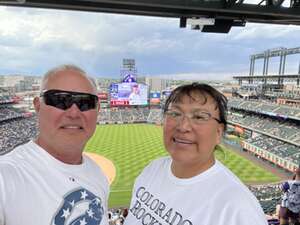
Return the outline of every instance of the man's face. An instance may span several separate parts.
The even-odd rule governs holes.
[[[42,147],[55,155],[59,154],[64,155],[72,154],[83,150],[84,146],[88,140],[93,134],[96,128],[97,110],[93,109],[81,112],[74,103],[70,108],[65,110],[59,109],[53,106],[46,105],[43,100],[43,97],[34,99],[35,108],[38,116],[39,128],[40,132],[36,142]],[[69,70],[60,71],[50,78],[47,83],[45,89],[47,90],[56,89],[68,91],[81,92],[95,94],[95,90],[89,81],[77,71]]]
[[[138,94],[139,93],[139,89],[138,86],[134,86],[132,87],[133,89],[133,93]]]
[[[191,119],[184,116],[181,120],[177,121],[173,118],[166,115],[164,119],[163,136],[164,134],[164,144],[166,148],[173,160],[173,162],[184,166],[191,166],[193,165],[197,167],[209,168],[214,162],[214,149],[216,145],[220,143],[222,136],[224,126],[212,118],[206,121],[195,124]],[[209,96],[207,96],[207,101],[204,105],[204,96],[197,94],[193,94],[194,100],[187,96],[183,96],[180,102],[176,103],[171,103],[168,108],[184,115],[188,114],[191,115],[197,115],[197,113],[204,112],[208,113],[213,117],[219,119],[219,112],[216,108],[214,100]]]

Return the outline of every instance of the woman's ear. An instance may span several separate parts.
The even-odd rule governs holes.
[[[217,143],[220,144],[222,139],[225,127],[223,123],[221,123],[218,125],[217,132]]]

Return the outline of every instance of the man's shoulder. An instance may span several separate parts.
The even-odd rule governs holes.
[[[83,154],[83,158],[84,158],[86,165],[87,163],[87,168],[89,168],[89,172],[93,173],[94,175],[102,177],[103,179],[107,181],[107,185],[109,185],[109,181],[102,167],[87,155]]]
[[[0,184],[1,182],[1,181],[7,184],[11,184],[9,186],[13,185],[12,184],[11,182],[13,182],[21,178],[20,175],[22,173],[22,169],[20,165],[21,161],[21,157],[22,158],[19,152],[18,148],[17,148],[12,151],[4,155],[0,156]]]
[[[25,160],[24,159],[28,153],[27,150],[31,144],[29,141],[28,143],[22,144],[14,148],[12,151],[0,156],[0,167],[1,169],[8,168],[18,168],[16,167],[20,164],[18,163]]]

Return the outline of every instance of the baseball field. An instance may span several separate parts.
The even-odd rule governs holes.
[[[160,126],[148,124],[125,124],[121,125],[98,125],[95,133],[86,146],[86,152],[93,153],[100,155],[111,161],[111,165],[113,165],[111,191],[109,202],[109,207],[113,207],[128,206],[130,201],[132,187],[136,177],[149,162],[158,157],[166,155],[162,140],[162,129]],[[216,157],[221,161],[239,177],[243,182],[248,183],[256,182],[263,183],[274,182],[279,181],[279,178],[270,172],[269,172],[221,145],[221,150],[216,151]],[[107,169],[109,173],[109,168]]]

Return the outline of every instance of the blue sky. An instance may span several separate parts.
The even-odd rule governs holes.
[[[179,19],[149,17],[96,13],[56,10],[36,9],[0,6],[0,75],[14,74],[35,75],[42,75],[49,69],[60,64],[72,63],[81,67],[93,76],[119,78],[122,58],[132,58],[136,60],[138,74],[142,76],[157,76],[173,78],[214,79],[228,79],[234,75],[248,75],[250,62],[249,56],[272,48],[283,47],[291,48],[300,46],[300,26],[287,26],[249,23],[244,27],[232,28],[229,34],[219,34],[203,33],[187,28],[179,29]],[[287,62],[286,73],[297,73],[300,59],[299,55],[288,56]],[[272,58],[269,72],[277,73],[279,59]],[[262,61],[257,61],[256,70],[258,74],[262,72]]]

